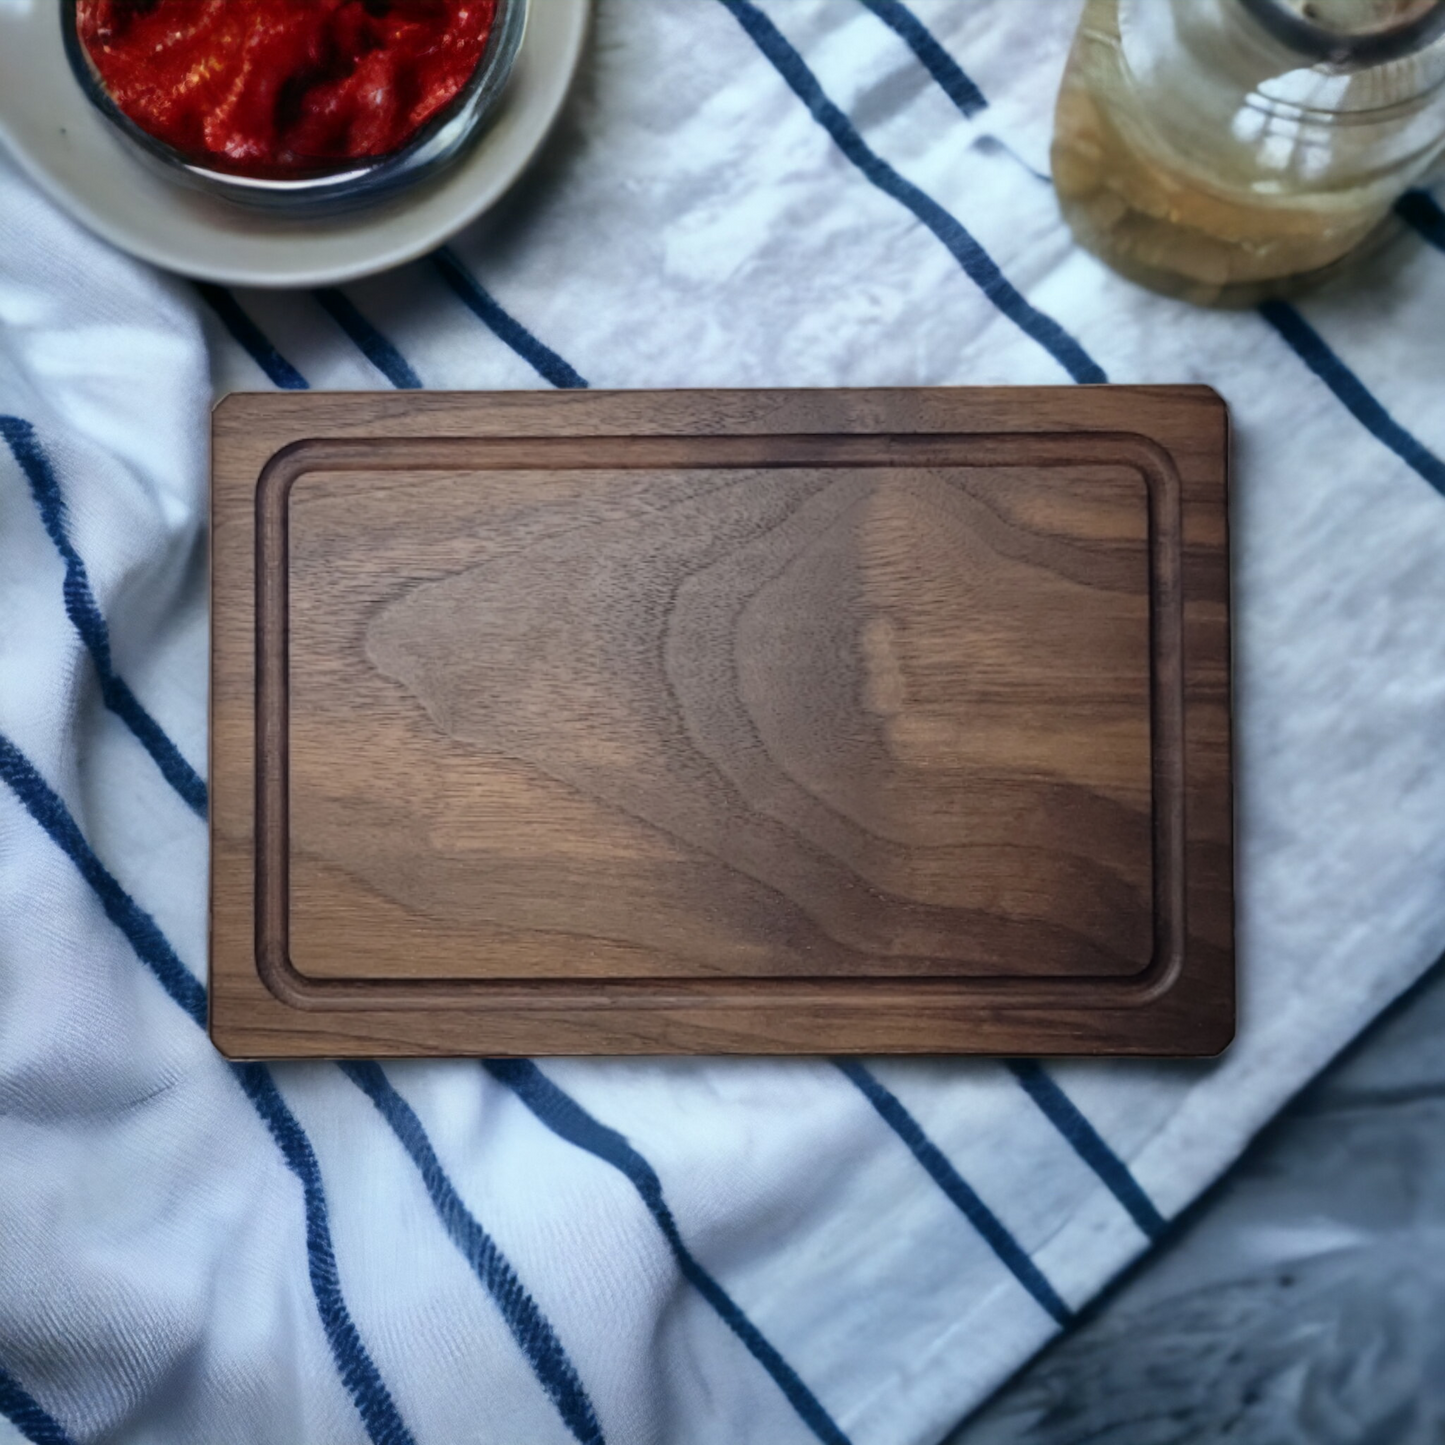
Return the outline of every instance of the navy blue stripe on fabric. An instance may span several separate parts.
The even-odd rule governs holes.
[[[1445,252],[1445,212],[1430,194],[1422,190],[1417,189],[1406,192],[1395,205],[1396,213],[1416,230],[1422,237],[1438,250]]]
[[[1445,494],[1445,462],[1398,423],[1294,307],[1283,301],[1271,300],[1259,306],[1260,313],[1361,424],[1438,491]]]
[[[75,1445],[63,1428],[4,1368],[0,1366],[0,1413],[12,1423],[26,1439],[36,1445]]]
[[[899,0],[859,0],[863,5],[901,37],[964,116],[970,118],[987,106],[987,101],[982,92],[921,21]]]
[[[277,388],[292,390],[309,389],[309,384],[299,372],[276,348],[245,312],[230,292],[219,286],[207,283],[196,283],[199,294],[221,321],[230,335],[252,358]]]
[[[269,1071],[255,1063],[231,1065],[235,1074],[303,1188],[308,1272],[324,1330],[340,1377],[356,1406],[370,1439],[377,1445],[414,1445],[413,1439],[350,1316],[343,1297],[329,1227],[329,1214],[316,1155],[301,1125],[285,1103]]]
[[[172,787],[198,815],[205,818],[207,810],[207,786],[113,668],[108,627],[91,590],[85,565],[68,536],[64,499],[56,475],[29,422],[14,416],[0,416],[0,431],[26,478],[46,531],[64,562],[63,600],[67,614],[93,660],[104,702],[136,736]]]
[[[342,292],[334,288],[320,288],[313,293],[317,301],[374,366],[396,389],[422,389],[422,381],[394,344],[369,321]]]
[[[498,1306],[507,1327],[528,1360],[538,1380],[574,1436],[585,1445],[600,1445],[604,1438],[586,1390],[557,1335],[499,1248],[467,1209],[442,1166],[416,1114],[375,1062],[350,1062],[339,1066],[370,1098],[417,1167],[435,1209],[448,1234]]]
[[[337,1368],[352,1397],[374,1445],[415,1445],[364,1346],[342,1298],[329,1232],[327,1209],[315,1156],[301,1126],[287,1108],[269,1075],[260,1065],[233,1065],[233,1072],[304,1188],[308,1265],[322,1323]],[[201,1029],[206,1027],[205,987],[187,971],[152,918],[134,902],[91,850],[66,806],[14,744],[0,734],[0,774],[27,811],[72,862],[96,894],[108,918],[116,925],[168,994]]]
[[[501,340],[551,384],[560,389],[580,389],[588,387],[588,383],[571,365],[507,312],[471,275],[448,248],[443,247],[433,255],[432,260],[443,279],[463,303]]]
[[[900,1100],[860,1063],[852,1060],[836,1060],[837,1067],[854,1083],[948,1197],[956,1205],[1019,1282],[1061,1327],[1071,1321],[1073,1314],[1023,1248],[962,1177],[940,1149],[928,1137]]]
[[[847,1445],[849,1440],[791,1366],[688,1250],[664,1197],[660,1179],[645,1158],[619,1132],[599,1122],[529,1060],[487,1060],[483,1067],[514,1092],[540,1122],[561,1138],[615,1167],[633,1184],[672,1249],[682,1275],[701,1294],[759,1363],[765,1368],[804,1423],[827,1445]]]
[[[973,235],[951,214],[919,188],[908,181],[871,150],[846,115],[827,96],[806,63],[768,17],[749,0],[720,0],[840,149],[874,186],[902,204],[946,246],[965,272],[1004,315],[1051,354],[1077,383],[1106,383],[1106,373],[1058,323],[1032,306],[1004,275]]]
[[[1011,1060],[1008,1066],[1025,1092],[1080,1157],[1096,1174],[1150,1240],[1157,1240],[1166,1229],[1167,1223],[1126,1165],[1098,1133],[1086,1117],[1042,1065],[1033,1060]]]
[[[205,987],[183,966],[152,917],[136,904],[91,849],[62,799],[53,791],[30,762],[9,739],[0,734],[0,775],[28,812],[71,861],[99,899],[106,916],[119,929],[168,994],[200,1028],[206,1025]]]

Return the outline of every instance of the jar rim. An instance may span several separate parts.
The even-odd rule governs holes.
[[[1445,33],[1445,0],[1432,0],[1422,9],[1396,23],[1348,31],[1327,24],[1311,12],[1310,4],[1296,8],[1280,0],[1237,0],[1244,10],[1276,40],[1315,62],[1326,62],[1342,68],[1359,68],[1401,59],[1425,48]]]

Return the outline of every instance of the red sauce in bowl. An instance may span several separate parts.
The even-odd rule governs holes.
[[[78,35],[112,101],[135,125],[197,164],[239,175],[278,179],[316,176],[396,153],[457,96],[477,68],[493,25],[498,0],[75,0]]]

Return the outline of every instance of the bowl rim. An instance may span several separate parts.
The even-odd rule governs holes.
[[[343,160],[334,168],[298,177],[258,177],[206,165],[145,130],[114,101],[79,34],[77,20],[78,0],[62,0],[59,7],[63,47],[71,70],[86,99],[151,163],[168,176],[219,197],[243,204],[280,207],[368,201],[428,175],[455,155],[465,142],[476,134],[505,88],[521,45],[530,0],[496,0],[493,22],[480,58],[467,81],[441,110],[431,117],[397,150],[361,163]]]

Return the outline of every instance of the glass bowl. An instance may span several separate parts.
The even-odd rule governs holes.
[[[79,36],[76,16],[77,0],[61,0],[61,20],[65,49],[72,71],[88,99],[132,145],[139,156],[173,180],[232,202],[275,210],[310,211],[358,207],[389,196],[437,171],[461,153],[483,131],[507,85],[525,28],[528,0],[496,0],[495,18],[477,67],[457,95],[398,149],[383,156],[353,162],[339,161],[336,168],[297,178],[254,178],[207,166],[145,131],[114,102]]]

